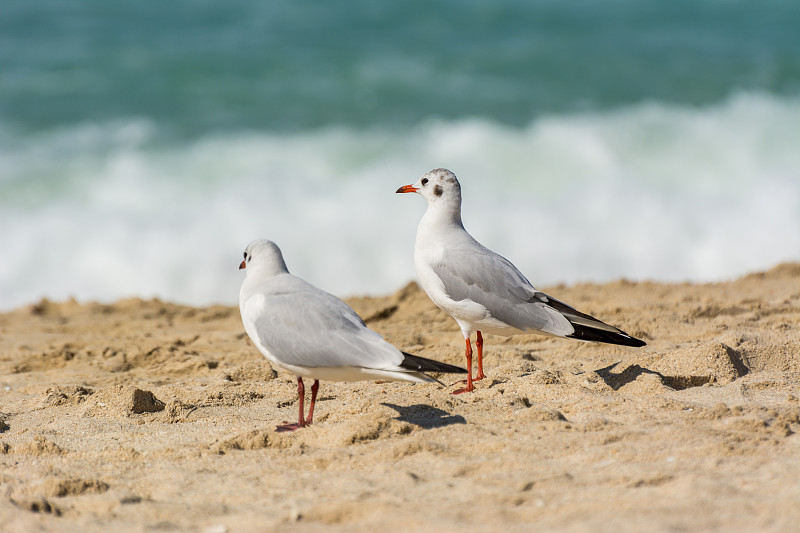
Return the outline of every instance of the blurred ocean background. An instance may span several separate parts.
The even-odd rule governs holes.
[[[124,296],[155,297],[189,304],[236,303],[243,273],[237,271],[243,248],[252,238],[267,237],[279,243],[291,271],[340,296],[390,293],[414,278],[413,241],[425,200],[393,192],[435,166],[452,169],[462,182],[465,225],[481,242],[512,260],[537,285],[618,279],[680,281],[724,280],[800,257],[800,3],[796,0],[578,0],[574,1],[450,0],[393,2],[343,1],[174,0],[167,2],[72,0],[4,0],[0,6],[0,309],[10,309],[42,298],[110,301]]]

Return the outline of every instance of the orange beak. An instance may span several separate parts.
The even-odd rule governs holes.
[[[420,189],[417,188],[412,185],[406,185],[401,187],[395,192],[398,193],[405,193],[416,192]]]
[[[240,263],[239,268],[239,270],[244,269],[246,268],[246,264],[244,260]]]

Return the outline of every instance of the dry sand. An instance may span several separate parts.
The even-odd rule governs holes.
[[[473,394],[451,395],[452,387],[399,383],[322,383],[313,427],[290,434],[274,433],[277,423],[296,420],[296,386],[293,376],[275,373],[247,340],[235,307],[192,308],[158,301],[124,300],[111,305],[41,302],[0,316],[0,531],[328,531],[554,531],[800,531],[800,264],[788,264],[732,282],[700,285],[619,282],[543,288],[548,292],[649,342],[646,348],[634,349],[534,336],[486,337],[486,378]],[[413,283],[391,296],[348,300],[369,325],[405,351],[462,365],[463,341],[454,321],[439,311]]]

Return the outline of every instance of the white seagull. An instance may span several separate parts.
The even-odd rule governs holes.
[[[432,301],[456,320],[466,341],[466,359],[468,372],[467,387],[454,391],[454,394],[473,391],[471,333],[477,332],[476,344],[478,369],[475,381],[484,379],[482,359],[483,344],[482,331],[505,336],[523,333],[534,333],[636,347],[644,346],[645,343],[534,288],[528,280],[511,262],[480,244],[464,228],[461,217],[461,189],[456,177],[450,170],[439,168],[425,173],[415,184],[402,186],[395,192],[404,193],[417,192],[428,201],[427,209],[419,224],[415,242],[414,263],[419,282]]]
[[[465,369],[402,352],[384,340],[379,334],[368,328],[354,310],[338,298],[289,273],[280,250],[276,244],[267,240],[255,240],[246,247],[239,269],[246,269],[246,275],[241,287],[239,301],[241,317],[245,330],[257,348],[273,365],[297,375],[299,402],[299,423],[278,426],[278,431],[291,431],[311,424],[320,379],[335,381],[353,381],[374,379],[419,382],[439,382],[422,372],[467,373]],[[308,416],[304,418],[304,390],[303,377],[314,379]]]

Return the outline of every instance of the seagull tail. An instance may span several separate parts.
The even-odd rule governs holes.
[[[623,331],[608,325],[601,322],[602,327],[595,327],[581,322],[577,323],[570,320],[575,332],[565,337],[585,341],[598,342],[612,344],[634,347],[646,346],[645,342],[629,335]]]
[[[605,323],[585,313],[581,312],[559,300],[540,292],[536,294],[540,300],[561,314],[572,325],[574,332],[564,337],[585,341],[606,343],[634,347],[639,347],[647,345],[644,341],[633,337],[618,328]]]
[[[423,373],[426,372],[447,373],[466,374],[467,370],[461,367],[456,366],[425,358],[404,352],[403,351],[404,359],[400,366],[402,368],[411,371],[415,374],[428,380],[441,383],[440,381]]]

